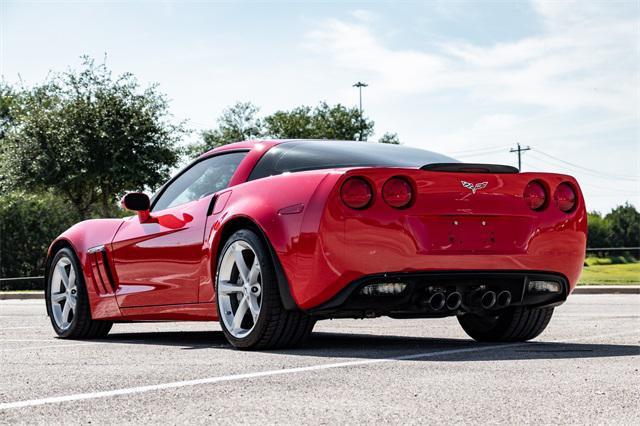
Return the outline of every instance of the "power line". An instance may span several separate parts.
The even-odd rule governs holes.
[[[565,161],[551,157],[557,162],[561,164],[564,163],[564,166],[558,166],[561,167],[565,167],[567,166],[575,168],[574,172],[584,174],[593,177],[605,180],[616,181],[622,180],[632,182],[638,182],[639,178],[624,177],[615,175],[607,174],[590,169],[581,167]],[[547,163],[550,161],[532,154],[530,154],[533,158],[543,162]],[[541,153],[539,150],[535,150],[536,153]]]
[[[508,145],[495,145],[493,146],[489,146],[470,149],[466,150],[462,150],[451,152],[450,155],[455,155],[471,153],[475,152],[491,150],[495,150],[499,148],[501,150],[505,149],[509,147]]]
[[[505,152],[504,148],[500,148],[502,149],[498,149],[485,152],[469,153],[470,154],[454,155],[459,158],[475,157],[482,156],[491,155],[499,153],[503,153]]]
[[[618,175],[600,171],[598,170],[592,169],[578,165],[562,159],[556,157],[550,154],[544,152],[538,149],[535,149],[536,152],[546,156],[560,162],[573,167],[589,172],[604,176],[607,175],[614,179],[621,179],[640,180],[640,176],[622,175]]]

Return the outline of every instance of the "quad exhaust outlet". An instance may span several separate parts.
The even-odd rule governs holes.
[[[510,305],[512,299],[512,295],[511,294],[508,290],[505,290],[498,293],[496,300],[496,305],[495,303],[496,308],[504,308]]]
[[[435,311],[439,311],[440,310],[445,306],[446,300],[445,296],[443,292],[436,292],[431,295],[428,300],[428,304],[431,309]]]
[[[494,307],[496,303],[497,299],[497,296],[495,292],[490,290],[491,291],[487,291],[482,295],[481,302],[481,306],[485,309],[490,309]]]
[[[452,311],[458,311],[460,308],[466,311],[479,309],[486,310],[492,310],[503,309],[509,306],[512,301],[512,293],[508,290],[490,290],[483,286],[480,286],[465,293],[456,290],[452,291],[436,288],[428,290],[419,301],[420,305],[433,312]]]
[[[446,297],[446,306],[448,310],[456,310],[461,306],[462,302],[462,296],[459,292],[455,291],[451,293]]]

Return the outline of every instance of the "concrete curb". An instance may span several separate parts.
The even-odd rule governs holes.
[[[575,288],[572,294],[587,294],[591,295],[596,294],[640,294],[640,285],[625,285],[621,286],[611,285],[580,285]],[[25,300],[44,299],[44,291],[38,291],[16,292],[8,291],[0,291],[0,300]]]
[[[44,299],[44,291],[24,291],[20,292],[8,291],[0,291],[0,300],[23,300],[40,299]]]
[[[640,286],[632,285],[580,285],[575,288],[572,294],[640,294]]]

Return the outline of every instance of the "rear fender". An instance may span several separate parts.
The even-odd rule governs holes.
[[[210,216],[205,229],[211,261],[211,280],[206,287],[201,286],[199,302],[215,301],[213,286],[218,255],[225,240],[234,230],[239,229],[245,224],[252,226],[263,237],[271,252],[278,276],[283,305],[288,309],[297,309],[299,305],[296,293],[296,280],[302,265],[297,264],[302,245],[306,247],[313,247],[316,243],[305,238],[305,232],[311,233],[316,237],[320,226],[320,222],[328,196],[340,174],[332,171],[321,170],[274,176],[244,183],[233,187],[224,210],[217,214]]]

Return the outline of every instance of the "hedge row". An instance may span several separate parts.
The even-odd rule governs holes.
[[[38,276],[43,275],[46,252],[52,240],[62,232],[79,220],[73,208],[58,196],[51,194],[37,194],[12,193],[0,195],[0,278]],[[10,282],[0,282],[0,290],[42,288],[42,280]]]

